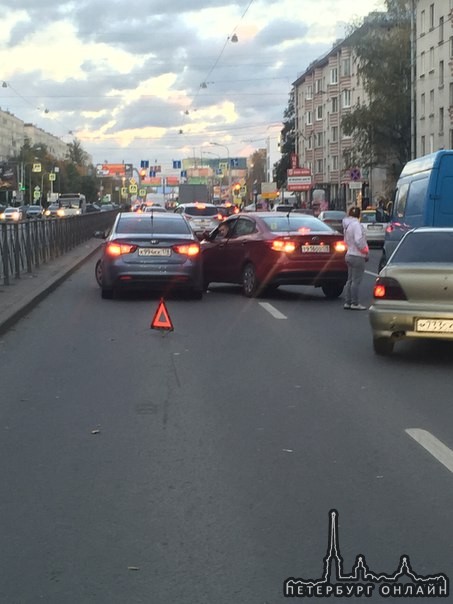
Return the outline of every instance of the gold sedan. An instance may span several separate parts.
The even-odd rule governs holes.
[[[453,228],[438,228],[423,227],[408,232],[400,242],[386,265],[379,274],[374,286],[374,302],[369,311],[369,317],[372,330],[374,351],[378,354],[391,354],[396,341],[407,338],[424,338],[453,340]]]

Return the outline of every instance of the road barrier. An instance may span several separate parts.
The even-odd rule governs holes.
[[[2,223],[0,233],[0,278],[4,285],[9,285],[11,278],[19,279],[22,273],[30,273],[39,266],[60,256],[92,237],[95,231],[103,231],[111,227],[118,212],[115,210],[60,218],[26,220],[14,223]]]

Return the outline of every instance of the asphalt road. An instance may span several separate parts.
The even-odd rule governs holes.
[[[453,495],[453,404],[453,344],[424,342],[401,343],[392,358],[379,358],[373,354],[367,312],[343,311],[342,300],[328,301],[318,289],[285,287],[266,299],[247,301],[236,287],[216,286],[200,302],[173,297],[166,303],[176,331],[166,334],[149,329],[159,298],[142,294],[104,302],[93,277],[92,259],[0,339],[1,384],[0,421],[1,484],[0,513],[1,554],[0,602],[7,604],[137,604],[273,604],[284,601],[283,583],[287,577],[321,578],[328,544],[329,510],[339,513],[339,545],[345,573],[350,573],[359,553],[374,572],[393,574],[405,553],[415,573],[426,575],[442,573],[453,579],[453,530],[451,526]],[[379,252],[374,251],[363,286],[363,303],[369,303]],[[380,596],[362,601],[384,602]]]

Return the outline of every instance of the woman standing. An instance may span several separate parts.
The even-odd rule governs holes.
[[[365,269],[365,264],[368,260],[369,249],[367,244],[366,235],[363,225],[359,221],[361,211],[359,207],[352,207],[349,211],[349,216],[343,219],[344,238],[347,246],[346,261],[348,268],[348,279],[345,288],[345,300],[344,309],[351,310],[366,310],[368,308],[359,303],[359,290]]]

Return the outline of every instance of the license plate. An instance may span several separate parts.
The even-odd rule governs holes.
[[[139,248],[138,253],[139,256],[170,256],[171,254],[171,249],[169,248]]]
[[[329,253],[330,251],[330,246],[328,245],[305,245],[301,247],[302,254],[303,253]]]
[[[453,333],[453,320],[448,319],[444,320],[440,319],[416,319],[416,331],[420,332],[431,333]]]
[[[382,230],[383,228],[383,226],[381,225],[368,225],[368,230]]]

